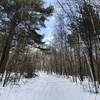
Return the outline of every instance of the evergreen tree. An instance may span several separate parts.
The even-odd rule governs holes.
[[[1,72],[3,76],[6,69],[7,71],[7,67],[9,62],[9,53],[13,51],[11,51],[12,46],[13,46],[18,50],[24,47],[24,48],[28,46],[29,45],[35,46],[43,44],[42,39],[43,37],[44,36],[39,33],[38,34],[38,29],[39,31],[41,27],[46,27],[45,25],[45,21],[47,18],[47,17],[51,16],[53,11],[53,7],[51,6],[44,8],[44,2],[41,0],[0,0],[0,12],[2,16],[1,19],[3,24],[2,25],[1,31],[4,32],[4,28],[7,32],[7,35],[4,43],[4,47],[2,49],[0,63],[0,72]],[[3,25],[5,22],[7,27],[6,27]]]

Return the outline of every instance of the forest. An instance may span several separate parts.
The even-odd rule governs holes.
[[[89,92],[96,93],[96,94],[100,92],[99,88],[100,84],[100,1],[98,0],[55,0],[56,4],[56,5],[51,4],[47,7],[44,6],[46,1],[40,0],[0,0],[0,82],[3,87],[7,86],[11,83],[15,84],[19,82],[23,78],[28,78],[26,79],[34,78],[38,76],[36,73],[39,71],[43,71],[51,75],[55,73],[57,75],[64,76],[68,78],[72,77],[73,82],[78,82],[79,80],[82,85],[86,79],[88,82]],[[53,38],[47,43],[44,41],[45,35],[41,33],[41,28],[45,28],[49,27],[45,22],[50,20],[51,16],[55,16],[55,22],[53,32],[52,34]],[[52,21],[51,24],[53,23]]]

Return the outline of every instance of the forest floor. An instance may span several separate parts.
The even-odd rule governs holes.
[[[92,94],[87,91],[85,87],[83,90],[82,86],[77,83],[75,83],[71,82],[71,79],[68,79],[62,76],[51,75],[47,75],[47,74],[42,72],[38,72],[39,77],[34,78],[32,79],[28,79],[30,80],[23,79],[23,81],[21,81],[19,85],[9,86],[2,88],[4,87],[0,87],[0,100],[100,100],[100,94],[96,95],[97,94]]]

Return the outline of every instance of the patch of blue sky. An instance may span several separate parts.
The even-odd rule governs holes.
[[[41,28],[41,33],[44,34],[44,41],[46,42],[50,41],[53,37],[54,30],[55,22],[55,14],[52,15],[54,16],[49,17],[47,21],[45,22],[46,26],[46,28]],[[43,0],[45,3],[45,5],[43,6],[48,7],[50,5],[54,5],[55,0]]]

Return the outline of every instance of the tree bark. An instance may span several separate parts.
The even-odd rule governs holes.
[[[0,61],[0,73],[4,73],[5,69],[6,69],[6,65],[9,57],[9,53],[11,46],[14,34],[16,25],[16,23],[12,22],[11,23],[11,24],[8,37],[5,43],[5,45],[3,49]]]

